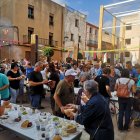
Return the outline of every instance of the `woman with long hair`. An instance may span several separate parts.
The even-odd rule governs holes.
[[[125,131],[123,130],[127,131],[129,128],[131,113],[132,102],[131,104],[132,93],[134,92],[134,88],[135,84],[134,80],[130,79],[129,76],[130,74],[128,69],[123,69],[121,75],[122,76],[118,79],[117,79],[115,87],[115,88],[117,92],[119,84],[127,84],[129,93],[130,93],[128,98],[122,97],[118,97],[119,109],[118,125],[118,129],[121,131]],[[125,118],[125,122],[124,120],[123,118]]]
[[[50,96],[51,106],[53,114],[55,115],[55,102],[53,97],[55,92],[56,87],[60,79],[59,78],[59,71],[56,70],[55,67],[54,63],[50,63],[49,66],[48,70],[50,73],[48,79],[49,80],[51,81],[48,83],[48,84],[50,88],[51,95]]]

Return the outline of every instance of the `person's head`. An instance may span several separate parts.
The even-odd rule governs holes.
[[[74,63],[73,66],[74,69],[77,69],[77,63]]]
[[[86,72],[88,72],[89,68],[88,69],[88,65],[85,64],[83,67],[83,71]]]
[[[15,63],[15,61],[16,60],[12,59],[12,63]]]
[[[64,67],[61,65],[59,65],[58,69],[62,71],[63,73],[64,71]]]
[[[48,71],[50,72],[54,72],[55,71],[55,67],[54,63],[49,63],[49,66]]]
[[[103,74],[107,76],[109,76],[111,71],[109,67],[108,69],[107,67],[103,69]]]
[[[15,71],[17,71],[19,68],[18,64],[15,62],[13,63],[11,63],[11,69]]]
[[[94,67],[97,69],[99,69],[99,63],[95,63],[97,64],[94,64]]]
[[[94,80],[86,80],[84,83],[84,91],[85,95],[89,98],[97,94],[98,92],[98,83]]]
[[[75,76],[78,74],[74,72],[76,71],[72,70],[74,69],[70,69],[66,71],[65,74],[65,78],[66,78],[68,82],[74,82]]]
[[[131,61],[127,61],[126,63],[126,67],[129,71],[130,70],[132,69],[132,65]]]
[[[32,67],[32,66],[30,62],[26,64],[28,65],[25,67],[30,68]]]
[[[115,75],[115,69],[112,65],[110,68],[110,73],[111,75]]]
[[[43,68],[43,62],[40,61],[36,63],[35,66],[35,71],[39,71],[38,72],[42,70]]]
[[[104,63],[102,63],[101,66],[102,69],[106,68],[106,64]]]
[[[59,69],[58,68],[58,61],[55,61],[54,64],[55,68]]]
[[[121,73],[121,77],[125,78],[129,78],[130,77],[129,70],[127,69],[123,69]]]
[[[80,79],[79,85],[82,87],[83,87],[83,85],[86,80],[90,80],[91,78],[91,77],[88,73],[84,72],[81,76],[80,74],[79,80]]]

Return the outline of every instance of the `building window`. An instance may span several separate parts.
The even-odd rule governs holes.
[[[31,36],[34,32],[34,28],[28,27],[28,41],[30,44],[31,40]]]
[[[74,41],[74,34],[71,34],[71,41]]]
[[[81,36],[79,36],[78,41],[79,42],[81,42]]]
[[[125,57],[130,57],[130,52],[125,52]]]
[[[105,31],[105,34],[108,35],[109,35],[109,33]]]
[[[77,19],[75,19],[75,27],[79,27],[79,20]]]
[[[125,43],[126,45],[130,45],[131,43],[131,39],[125,39]]]
[[[55,15],[51,14],[49,16],[49,25],[53,26],[54,24],[54,16]]]
[[[92,33],[92,28],[90,26],[90,31],[88,32]]]
[[[28,5],[28,18],[33,19],[34,19],[34,7],[30,5]]]
[[[131,25],[127,25],[126,28],[126,30],[131,30],[132,28],[132,26]]]
[[[95,31],[95,35],[97,35],[98,31],[96,29]]]
[[[53,40],[53,33],[49,32],[49,46],[54,47]]]

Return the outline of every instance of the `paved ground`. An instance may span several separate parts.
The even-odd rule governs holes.
[[[115,140],[140,140],[140,128],[134,128],[133,125],[132,123],[131,130],[128,132],[123,132],[123,133],[118,131],[117,126],[116,120],[115,116],[112,116],[114,126],[115,136]],[[11,133],[11,132],[7,130],[5,131],[0,132],[0,140],[23,140],[23,139]],[[47,96],[44,100],[43,98],[43,105],[44,105],[46,109],[42,110],[43,111],[51,112],[50,106],[50,102],[48,97]],[[82,135],[81,140],[89,140],[89,135],[84,131]],[[28,106],[30,105],[26,103],[26,104],[23,105]]]

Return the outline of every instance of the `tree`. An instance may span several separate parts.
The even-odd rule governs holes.
[[[47,61],[50,62],[51,58],[54,54],[54,50],[50,47],[46,46],[48,47],[44,47],[43,50],[43,55],[47,57]]]

